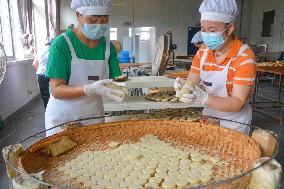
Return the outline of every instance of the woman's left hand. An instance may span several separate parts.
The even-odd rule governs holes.
[[[196,86],[195,87],[195,88],[192,94],[184,94],[181,99],[182,102],[187,103],[199,104],[203,105],[206,104],[206,103],[208,99],[208,93],[202,90],[200,87]]]

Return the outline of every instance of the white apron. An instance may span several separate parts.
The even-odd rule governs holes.
[[[252,119],[252,110],[248,99],[246,103],[241,111],[237,112],[225,112],[221,111],[205,106],[203,113],[204,116],[209,116],[218,118],[225,119],[220,121],[220,126],[236,130],[244,133],[248,135],[249,133],[249,126],[245,125],[246,124],[250,124]],[[230,66],[232,62],[236,57],[232,58],[221,72],[211,71],[204,71],[203,69],[209,49],[208,48],[204,50],[204,53],[201,59],[200,70],[200,76],[202,83],[209,94],[216,96],[224,97],[228,97],[227,86],[227,81],[228,73]],[[241,55],[248,47],[248,45],[244,45],[240,50],[237,56]],[[229,121],[224,121],[229,120],[235,121],[239,123],[233,123]],[[245,124],[240,124],[241,123]]]
[[[61,100],[56,99],[51,95],[49,102],[46,109],[45,118],[45,128],[49,129],[64,123],[77,120],[82,119],[88,118],[96,116],[103,116],[104,114],[103,102],[102,97],[98,95],[89,96],[83,96],[75,99]],[[69,38],[66,34],[62,34],[67,42],[71,52],[72,57],[71,66],[71,74],[68,86],[69,85],[76,86],[80,86],[93,83],[94,81],[98,80],[109,79],[108,69],[108,60],[110,52],[109,40],[106,40],[105,60],[85,60],[77,58],[75,51],[71,42]],[[46,135],[49,136],[54,134],[60,132],[60,128],[58,127],[46,132]],[[100,123],[104,122],[104,118],[93,121],[92,123]]]

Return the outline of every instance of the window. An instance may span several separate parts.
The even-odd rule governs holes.
[[[274,24],[275,10],[271,10],[273,11],[264,12],[263,14],[262,31],[262,37],[272,37],[273,25]]]
[[[7,56],[9,57],[13,57],[14,56],[13,47],[12,30],[11,26],[10,13],[9,4],[8,0],[1,0],[0,3],[0,41],[4,46],[5,51]]]
[[[117,41],[117,30],[118,32],[117,28],[110,28],[110,40],[114,40]]]
[[[132,28],[129,28],[129,37],[132,37]]]
[[[45,1],[39,0],[23,0],[19,1],[13,0],[0,0],[0,43],[4,44],[5,51],[8,57],[19,59],[26,58],[30,58],[34,57],[35,51],[35,42],[37,42],[37,46],[45,40],[47,34],[45,26],[43,27],[42,23],[46,23],[45,12]],[[35,35],[38,38],[35,41]],[[41,24],[34,24],[39,23]]]
[[[140,32],[141,37],[140,35],[142,41],[146,41],[150,39],[150,31],[151,27],[141,27],[141,34]]]

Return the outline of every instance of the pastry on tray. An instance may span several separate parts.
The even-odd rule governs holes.
[[[151,93],[146,96],[145,99],[150,101],[159,102],[167,102],[176,103],[180,102],[179,98],[175,96],[175,92],[159,92],[155,93]]]
[[[168,102],[177,103],[179,102],[179,98],[177,98],[175,94],[176,94],[175,89],[171,87],[164,87],[160,88],[151,88],[148,95],[146,95],[145,99],[148,100],[156,102]]]
[[[121,75],[123,76],[116,77],[113,79],[114,81],[119,82],[124,82],[128,80],[128,77],[125,75]]]
[[[257,65],[259,67],[273,67],[276,66],[274,67],[280,66],[284,66],[284,61],[277,61],[273,62],[258,62]]]
[[[162,110],[152,110],[146,117],[149,119],[169,120],[190,121],[193,122],[199,122],[202,114],[200,111],[195,111],[191,109],[166,109]]]
[[[123,99],[125,99],[126,98],[128,94],[128,90],[124,87],[117,85],[114,83],[109,83],[105,84],[105,86],[114,90],[118,90],[122,92],[122,94],[121,95],[117,95]]]
[[[51,156],[55,157],[59,156],[71,150],[77,146],[77,143],[67,138],[64,138],[59,141],[55,143],[51,144],[42,151],[48,155],[53,155]]]

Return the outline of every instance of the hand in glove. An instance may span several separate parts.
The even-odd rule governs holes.
[[[188,94],[188,93],[183,95],[181,99],[182,102],[187,103],[200,104],[204,105],[207,102],[208,98],[208,93],[204,91],[200,88],[196,86],[195,87],[195,88],[192,94]]]
[[[186,82],[186,81],[182,79],[179,77],[177,78],[176,79],[174,83],[174,87],[176,92],[176,97],[179,97],[182,89]]]
[[[111,81],[113,80],[108,79],[106,80],[101,80],[97,81],[92,84],[86,85],[84,87],[84,92],[87,96],[91,96],[95,94],[102,96],[105,96],[115,101],[116,101],[120,102],[124,100],[123,97],[125,95],[126,91],[122,90],[118,90],[107,87],[106,85],[113,84],[119,86],[125,86],[125,83],[121,82],[120,83],[116,82]]]

